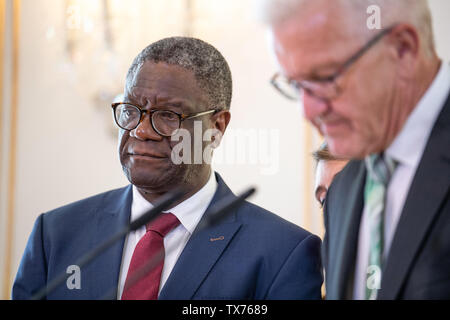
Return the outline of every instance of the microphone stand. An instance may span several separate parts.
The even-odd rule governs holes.
[[[123,228],[123,229],[109,239],[80,258],[76,264],[81,268],[85,266],[102,253],[128,234],[128,233],[137,229],[156,218],[161,212],[169,208],[185,194],[181,190],[177,190],[174,192],[168,193],[162,196],[154,207],[139,218]],[[44,299],[47,295],[53,291],[64,282],[65,282],[70,275],[65,272],[62,272],[49,283],[45,285],[36,293],[31,298],[31,300],[39,300]]]

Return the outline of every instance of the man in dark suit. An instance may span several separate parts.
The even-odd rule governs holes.
[[[430,10],[426,0],[405,1],[367,0],[346,1],[298,0],[276,5],[270,16],[275,50],[282,69],[272,80],[276,88],[289,98],[302,100],[305,116],[325,137],[333,154],[353,160],[336,177],[327,194],[324,211],[326,231],[323,247],[323,254],[326,276],[327,299],[450,299],[450,98],[450,66],[438,58],[434,45]]]
[[[267,211],[248,202],[228,214],[223,221],[206,228],[201,227],[218,201],[233,194],[219,175],[212,172],[207,151],[217,147],[230,119],[231,87],[231,73],[223,56],[212,46],[198,39],[177,37],[164,39],[150,45],[138,55],[129,70],[125,88],[124,102],[113,104],[114,119],[119,127],[119,153],[122,167],[131,185],[70,204],[41,215],[37,220],[27,245],[13,288],[12,297],[16,299],[27,299],[65,270],[72,275],[65,283],[47,295],[46,299],[99,299],[111,292],[119,299],[319,299],[322,280],[319,238]],[[160,196],[179,188],[185,191],[182,199],[169,210],[147,226],[129,234],[125,239],[96,258],[92,263],[81,269],[74,265],[78,258],[147,211]],[[135,274],[162,249],[164,258],[136,282]],[[203,130],[213,130],[211,146],[203,140]],[[177,136],[184,138],[180,144],[177,140]]]

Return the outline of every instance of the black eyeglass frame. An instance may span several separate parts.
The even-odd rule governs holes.
[[[340,89],[336,82],[337,78],[338,78],[342,75],[367,52],[371,48],[379,41],[385,36],[391,32],[397,25],[397,24],[385,29],[379,33],[370,40],[360,49],[354,54],[345,62],[341,66],[333,75],[320,79],[316,79],[313,81],[309,81],[307,82],[326,83],[331,83],[335,85],[336,91],[336,95],[330,98],[328,97],[322,97],[314,93],[311,89],[304,86],[299,82],[292,79],[286,79],[288,84],[295,87],[299,92],[302,90],[306,91],[309,94],[323,100],[327,100],[335,98],[341,94]],[[277,79],[284,76],[278,72],[271,78],[270,82],[273,87],[284,96],[290,100],[298,100],[298,98],[290,95],[283,91],[277,83]]]
[[[157,112],[168,112],[175,115],[179,118],[179,123],[178,128],[174,129],[174,132],[181,128],[181,125],[183,121],[203,116],[209,114],[214,114],[222,110],[219,109],[211,109],[204,111],[199,112],[190,114],[182,114],[175,112],[171,110],[158,110],[160,109],[146,110],[140,106],[132,103],[126,102],[116,102],[111,105],[113,112],[114,118],[116,125],[122,129],[127,131],[131,131],[137,128],[141,123],[145,117],[146,114],[149,114],[150,118],[150,123],[154,131],[161,136],[165,137],[169,137],[173,135],[173,133],[169,135],[164,134],[159,131],[155,126],[153,122],[153,114]],[[116,108],[121,105],[129,105],[134,107],[138,109],[140,113],[139,121],[138,121],[136,126],[131,129],[125,128],[119,125],[116,116]]]

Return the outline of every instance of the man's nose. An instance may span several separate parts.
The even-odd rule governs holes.
[[[318,117],[324,114],[329,110],[330,106],[330,105],[329,101],[320,98],[305,92],[302,97],[304,115],[307,120],[312,121]]]
[[[150,121],[150,114],[145,114],[144,117],[137,127],[130,132],[130,135],[135,138],[142,141],[149,140],[161,141],[164,138],[158,134],[153,128]]]

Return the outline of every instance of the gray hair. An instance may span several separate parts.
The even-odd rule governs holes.
[[[230,108],[232,93],[232,81],[231,72],[225,59],[219,51],[211,45],[199,39],[188,37],[168,37],[151,44],[144,49],[139,54],[134,60],[127,73],[127,84],[135,75],[137,71],[147,60],[156,63],[162,62],[171,65],[176,65],[193,72],[199,86],[209,97],[213,107],[221,110]]]
[[[423,48],[428,54],[435,52],[435,46],[433,33],[431,12],[428,4],[428,0],[333,0],[341,5],[346,9],[350,9],[354,15],[357,24],[363,21],[358,19],[367,18],[367,8],[372,5],[376,5],[381,9],[382,23],[382,27],[384,28],[396,23],[403,22],[409,23],[417,28],[422,41],[425,45]],[[283,21],[292,17],[301,11],[303,5],[312,0],[260,0],[259,13],[259,17],[263,22],[272,26],[276,25]],[[369,31],[367,27],[363,29]],[[317,0],[315,0],[311,2],[317,2]]]

